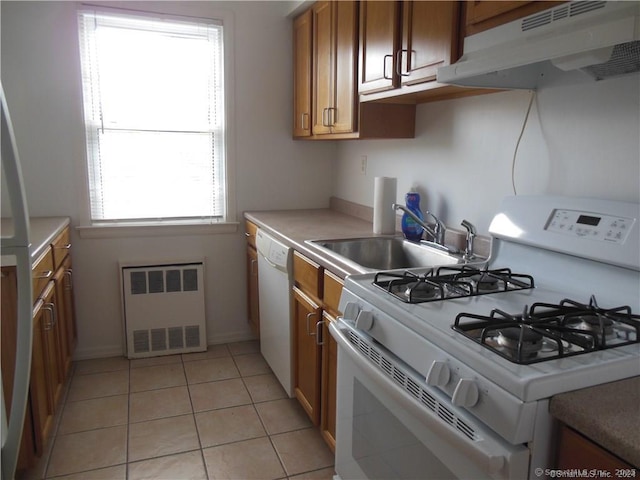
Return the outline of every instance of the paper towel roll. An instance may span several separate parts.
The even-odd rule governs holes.
[[[392,204],[396,202],[397,178],[393,177],[375,177],[374,182],[374,201],[373,206],[374,210],[373,217],[373,233],[380,234],[395,234],[396,215],[392,208]]]

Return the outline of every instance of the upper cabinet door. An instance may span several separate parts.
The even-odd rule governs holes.
[[[312,129],[314,135],[331,133],[333,108],[335,107],[334,88],[334,53],[335,49],[333,32],[334,16],[335,9],[334,2],[326,1],[316,2],[312,8],[313,18],[313,35],[312,40],[313,62],[312,70],[313,74],[312,93],[313,116]]]
[[[398,55],[398,70],[403,86],[428,81],[435,81],[437,68],[444,66],[456,61],[458,57],[458,43],[459,3],[446,1],[433,2],[429,1],[404,1],[403,6],[402,50]]]
[[[311,68],[312,60],[311,56],[312,40],[312,11],[308,10],[293,21],[293,60],[294,64],[293,71],[294,75],[293,80],[294,99],[293,118],[293,137],[305,137],[311,135]]]
[[[336,14],[335,23],[335,63],[334,88],[335,108],[331,117],[333,133],[349,133],[358,131],[357,86],[357,81],[356,77],[358,52],[358,4],[354,1],[340,1],[334,2]]]
[[[359,93],[370,93],[393,89],[399,86],[398,76],[396,72],[396,55],[399,51],[400,39],[400,3],[395,1],[361,1],[360,6],[360,47],[359,70]]]

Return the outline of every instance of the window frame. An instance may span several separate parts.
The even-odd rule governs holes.
[[[142,11],[117,8],[81,5],[76,12],[77,19],[82,11],[92,11],[115,14],[157,17],[180,21],[202,22],[211,21],[222,25],[224,77],[224,111],[225,121],[224,142],[225,148],[223,181],[225,210],[220,218],[151,219],[124,221],[92,221],[89,176],[89,161],[87,147],[86,123],[84,119],[84,103],[80,67],[78,60],[78,84],[83,123],[84,148],[80,159],[81,167],[77,171],[82,177],[79,184],[83,186],[81,194],[82,215],[77,229],[81,238],[111,238],[131,236],[166,235],[185,234],[189,235],[236,232],[238,227],[236,200],[235,135],[234,38],[234,17],[232,12],[223,10],[207,12],[207,16],[186,16],[154,11]],[[80,51],[80,32],[77,28],[78,51]]]

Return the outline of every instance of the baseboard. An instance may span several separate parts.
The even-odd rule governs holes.
[[[220,344],[240,342],[245,341],[255,340],[256,338],[252,333],[243,330],[243,331],[214,335],[207,338],[208,345],[216,345]]]
[[[112,345],[112,346],[83,349],[76,349],[73,356],[73,361],[78,361],[114,357],[126,357],[126,353],[123,345]],[[207,338],[207,345],[213,345],[240,342],[254,340],[257,338],[251,333],[243,330],[238,332],[232,332],[218,335],[214,335]]]
[[[88,360],[101,358],[118,357],[126,357],[125,351],[123,345],[112,345],[112,346],[83,349],[76,349],[73,356],[74,361]]]

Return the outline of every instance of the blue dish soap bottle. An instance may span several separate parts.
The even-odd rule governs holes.
[[[405,212],[402,217],[401,224],[402,231],[406,239],[413,241],[420,241],[423,233],[423,228],[417,223]],[[423,220],[424,218],[420,209],[420,195],[416,192],[407,192],[405,197],[406,207],[419,218]]]

